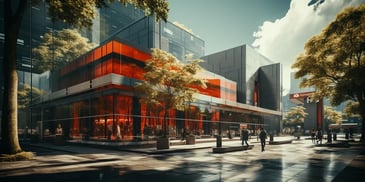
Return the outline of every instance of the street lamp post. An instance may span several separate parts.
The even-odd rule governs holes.
[[[216,147],[222,147],[222,141],[221,126],[221,121],[219,121],[218,124],[218,135],[216,141]]]
[[[218,124],[218,132],[216,147],[222,147],[222,142],[221,127],[221,121],[219,121]]]

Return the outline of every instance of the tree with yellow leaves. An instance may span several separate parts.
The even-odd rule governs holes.
[[[295,78],[302,78],[300,87],[314,87],[316,91],[313,96],[315,98],[329,98],[332,105],[338,105],[346,101],[354,101],[359,103],[359,110],[362,117],[362,126],[365,126],[364,117],[365,119],[365,30],[365,4],[359,5],[361,6],[348,8],[337,15],[336,19],[323,29],[321,33],[311,38],[305,45],[305,51],[298,56],[292,67],[296,69]],[[362,133],[361,140],[364,141],[365,137],[365,127],[362,127]]]
[[[146,61],[145,71],[146,71],[144,76],[145,80],[136,86],[137,90],[143,93],[141,101],[152,107],[158,108],[162,108],[164,113],[163,124],[163,136],[167,138],[167,124],[168,110],[171,109],[184,110],[187,104],[195,100],[194,94],[198,92],[197,87],[206,88],[206,84],[205,80],[196,76],[197,73],[202,69],[199,64],[200,60],[199,59],[193,60],[187,64],[182,63],[175,57],[171,54],[162,50],[154,48],[152,51],[152,58]]]

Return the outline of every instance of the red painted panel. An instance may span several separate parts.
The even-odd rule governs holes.
[[[96,48],[93,52],[93,57],[90,61],[90,62],[93,61],[100,59],[102,56],[102,48],[105,46],[103,46]]]
[[[93,57],[93,53],[91,53],[93,52],[89,53],[85,56],[86,58],[86,64],[88,64],[92,62],[93,61],[94,61]]]
[[[105,46],[106,49],[104,53],[105,53],[103,56],[111,54],[113,51],[113,42],[111,41],[112,42],[108,42]]]

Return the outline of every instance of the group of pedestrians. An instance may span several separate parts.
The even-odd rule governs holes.
[[[267,136],[267,132],[262,128],[260,128],[260,132],[259,132],[258,136],[260,140],[261,146],[261,150],[262,152],[265,151],[266,142]],[[248,142],[249,136],[249,132],[247,128],[245,128],[242,130],[241,137],[243,147],[244,145],[249,146]]]
[[[312,143],[317,144],[322,144],[323,137],[323,133],[321,129],[319,128],[318,130],[312,129],[311,132],[311,137]]]

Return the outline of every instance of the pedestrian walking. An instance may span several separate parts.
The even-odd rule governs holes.
[[[259,134],[259,137],[260,139],[262,152],[265,151],[265,147],[266,143],[267,135],[266,131],[262,128],[259,130],[261,130]]]
[[[319,128],[316,135],[317,135],[317,144],[320,143],[318,144],[322,144],[323,134],[321,129]]]
[[[242,131],[241,137],[242,143],[242,147],[245,143],[248,147],[249,146],[248,141],[249,136],[249,132],[245,127]]]
[[[316,141],[316,132],[314,128],[311,130],[311,137],[312,143],[315,143]]]
[[[186,139],[187,132],[186,129],[182,128],[181,136],[182,134],[181,141],[182,141]]]
[[[230,130],[229,129],[227,134],[229,139],[232,139],[232,135]]]

